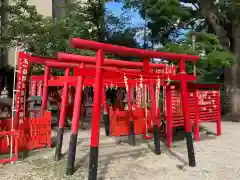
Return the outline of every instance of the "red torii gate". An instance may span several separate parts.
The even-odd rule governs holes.
[[[195,80],[197,78],[193,75],[187,75],[185,69],[185,61],[193,61],[194,63],[200,58],[197,56],[168,53],[136,49],[100,43],[81,39],[73,38],[71,44],[73,47],[97,51],[96,59],[77,55],[61,53],[57,53],[58,60],[49,60],[53,62],[46,62],[46,66],[44,75],[43,98],[42,111],[46,109],[47,90],[49,75],[49,66],[54,66],[59,67],[60,62],[63,63],[69,62],[67,64],[61,64],[61,67],[66,68],[65,72],[65,76],[69,76],[70,68],[66,65],[70,63],[75,64],[80,64],[80,68],[83,68],[85,63],[96,64],[95,71],[95,81],[94,86],[95,90],[93,108],[91,142],[89,172],[89,179],[93,179],[96,180],[97,176],[98,151],[99,141],[100,110],[104,71],[103,66],[111,66],[129,68],[137,68],[141,65],[139,64],[126,64],[134,62],[118,61],[110,61],[104,58],[104,52],[113,53],[113,54],[139,57],[144,59],[144,62],[141,64],[144,68],[144,72],[146,76],[148,75],[150,79],[159,76],[154,73],[149,73],[149,69],[151,65],[148,61],[149,58],[165,58],[169,60],[179,60],[180,73],[171,77],[172,76],[164,76],[160,78],[168,77],[172,80],[176,76],[176,80],[180,80],[181,93],[185,124],[185,128],[189,161],[190,166],[196,166],[191,131],[191,126],[188,108],[187,89],[186,82]],[[70,142],[67,173],[72,174],[73,172],[75,158],[78,124],[77,124],[80,110],[81,94],[83,83],[83,76],[79,76],[77,79],[77,87],[74,108],[72,134]],[[155,125],[154,134],[155,135],[156,153],[160,155],[160,145],[157,125]],[[63,93],[67,96],[68,82],[64,82],[64,88]],[[65,96],[63,94],[62,105],[62,109],[64,109]],[[65,112],[61,110],[61,115]],[[163,68],[167,65],[161,65]],[[131,128],[134,125],[130,123]],[[151,79],[151,83],[153,86],[153,82]],[[59,125],[59,132],[61,135],[60,129]],[[154,105],[154,99],[153,101],[153,107]],[[131,136],[133,138],[132,133]]]
[[[97,51],[96,58],[96,68],[95,85],[94,83],[95,90],[93,111],[92,122],[91,146],[90,151],[89,177],[89,179],[97,180],[98,149],[99,143],[100,108],[101,104],[101,91],[103,83],[103,70],[102,66],[104,66],[104,52],[113,53],[113,54],[129,56],[134,56],[144,58],[145,67],[150,67],[149,66],[149,62],[146,60],[149,58],[159,58],[163,57],[170,60],[179,60],[180,76],[180,81],[181,93],[185,123],[185,128],[187,144],[189,163],[190,166],[196,166],[192,137],[191,130],[191,124],[189,114],[186,79],[185,61],[191,61],[196,62],[199,58],[198,56],[194,56],[188,55],[166,53],[144,50],[137,49],[124,47],[96,42],[74,38],[71,41],[72,47],[84,49]],[[67,60],[72,61],[87,62],[87,60],[79,58],[79,60],[76,55],[58,54],[57,58],[61,61]],[[160,153],[160,146],[159,139],[155,140],[156,147],[159,146],[159,155]],[[156,126],[155,136],[158,132],[158,129],[156,125]],[[149,69],[145,68],[145,72],[149,71]],[[79,80],[79,86],[81,83],[80,78]],[[134,124],[129,124],[132,126]],[[75,137],[71,139],[76,139]],[[77,136],[73,135],[72,137]]]
[[[64,61],[60,62],[55,59],[50,58],[46,58],[36,57],[32,56],[30,60],[33,63],[37,63],[41,64],[45,63],[46,65],[45,71],[43,79],[44,80],[43,91],[43,99],[41,108],[41,112],[45,112],[43,111],[46,110],[47,102],[47,93],[48,95],[47,86],[64,86],[63,91],[63,96],[61,106],[60,118],[59,123],[59,128],[57,142],[55,157],[56,160],[59,160],[60,158],[62,146],[62,141],[64,128],[64,124],[66,112],[66,106],[68,90],[68,85],[78,86],[77,80],[78,78],[69,76],[70,68],[75,68],[79,66],[77,75],[84,76],[88,76],[95,77],[95,69],[93,65],[85,65],[89,67],[82,68],[85,64],[81,63],[79,68],[80,61],[69,63],[69,60]],[[139,70],[127,69],[127,67],[134,67],[143,68],[145,63],[137,62],[132,62],[122,61],[125,63],[121,64],[119,60],[115,60],[107,59],[106,64],[110,66],[106,68],[104,76],[109,78],[114,77],[123,78],[123,73],[134,73],[133,78],[138,73],[142,72]],[[65,77],[57,77],[53,80],[49,77],[50,71],[49,67],[54,67],[65,68]],[[73,113],[73,123],[72,130],[73,134],[77,134],[79,117],[78,113]],[[167,66],[163,64],[150,64],[150,67],[155,68],[161,69]],[[84,60],[93,63],[94,58],[85,56],[80,56]],[[91,79],[85,79],[84,85],[91,85],[95,82]],[[126,67],[121,69],[119,67],[118,71],[123,70],[121,73],[115,71],[116,67],[111,67],[111,65],[115,65],[116,62],[117,66]],[[160,75],[156,73],[149,74],[147,75],[152,77],[150,78],[155,78]],[[120,86],[124,84],[121,79],[118,79],[119,83],[117,84]],[[106,116],[107,108],[105,103],[104,110]],[[81,97],[76,97],[75,102],[78,102]],[[76,112],[76,108],[77,104],[75,103],[73,111]],[[70,163],[72,164],[70,169],[73,169],[75,163]],[[108,81],[117,81],[115,78]],[[70,159],[75,159],[72,157],[70,152]],[[111,84],[106,82],[106,86]],[[72,174],[72,170],[69,170],[70,174]],[[70,162],[74,162],[74,160],[69,160]]]

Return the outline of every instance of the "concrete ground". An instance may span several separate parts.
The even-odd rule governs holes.
[[[181,140],[173,143],[173,149],[168,149],[162,142],[162,154],[157,157],[153,152],[153,142],[150,140],[138,140],[136,147],[130,147],[123,138],[121,142],[116,139],[104,136],[104,129],[101,129],[98,176],[98,180],[188,180],[236,180],[240,180],[240,150],[239,135],[240,123],[226,122],[222,122],[223,133],[219,138],[209,132],[215,132],[215,124],[212,123],[204,125],[209,131],[202,132],[200,142],[195,143],[195,148],[197,164],[197,168],[192,168],[187,165],[187,155],[185,141]],[[0,180],[81,180],[87,179],[88,171],[89,149],[90,130],[85,130],[79,132],[76,160],[76,171],[73,176],[66,176],[65,173],[67,158],[67,153],[69,137],[69,131],[64,135],[63,150],[65,153],[63,159],[58,162],[54,162],[53,157],[54,153],[54,149],[43,149],[30,152],[28,158],[13,164],[5,164],[0,167]],[[54,131],[53,135],[57,134]]]

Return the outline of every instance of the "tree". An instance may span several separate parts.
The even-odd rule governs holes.
[[[125,7],[138,8],[142,17],[148,18],[149,22],[149,27],[152,31],[152,34],[159,36],[159,39],[165,37],[161,34],[165,34],[169,42],[169,37],[172,33],[180,28],[191,28],[196,31],[206,30],[206,32],[214,34],[218,37],[221,44],[227,52],[228,51],[233,52],[237,58],[239,56],[237,50],[240,48],[237,48],[240,41],[238,37],[240,33],[239,28],[240,24],[239,19],[240,15],[238,12],[240,8],[240,4],[238,0],[195,0],[151,0],[147,1],[143,0],[125,0]],[[142,12],[145,12],[145,15],[142,15]],[[236,57],[235,60],[237,61]]]
[[[240,5],[239,1],[235,0],[230,1],[228,0],[222,0],[215,4],[214,1],[207,1],[201,0],[199,4],[200,10],[203,16],[206,20],[208,24],[212,27],[213,32],[217,35],[221,43],[225,49],[232,52],[234,57],[233,60],[233,64],[229,74],[231,78],[226,79],[225,86],[232,86],[233,91],[230,93],[226,91],[226,95],[231,99],[231,111],[233,115],[238,117],[239,107],[239,103],[240,96],[238,92],[239,90],[238,88],[240,83],[237,78],[239,74],[240,68],[239,70],[240,58],[240,49],[239,51],[240,43],[240,15],[239,11],[240,9]]]
[[[6,10],[7,4],[7,0],[1,0],[0,3],[0,39],[2,39],[2,31],[5,27],[6,29],[7,23],[7,15]],[[4,63],[7,61],[7,53],[6,48],[2,47],[0,47],[0,61]]]
[[[140,15],[145,19],[146,19],[148,23],[148,27],[151,31],[151,35],[150,33],[151,38],[157,39],[159,41],[164,45],[175,37],[179,36],[180,34],[178,30],[182,27],[184,21],[185,22],[190,22],[191,17],[193,12],[192,8],[182,6],[179,0],[126,0],[124,1],[126,9],[127,8],[133,8],[137,10],[139,10]]]
[[[164,44],[173,40],[169,37],[175,33],[178,28],[189,28],[197,32],[207,32],[216,35],[220,44],[226,52],[232,53],[233,57],[232,65],[228,75],[228,76],[232,76],[228,79],[227,86],[231,86],[234,90],[231,94],[227,93],[231,99],[231,111],[236,114],[240,109],[240,102],[239,101],[240,97],[238,88],[240,84],[237,79],[240,69],[238,67],[240,63],[240,4],[239,0],[151,0],[147,1],[143,0],[125,0],[125,5],[129,7],[138,9],[141,12],[146,12],[145,15],[149,22],[149,27],[151,30],[153,35],[157,35],[158,39]],[[210,57],[214,59],[207,62],[216,61],[216,55],[218,60],[222,60],[222,51],[221,53],[214,51]]]
[[[28,5],[27,0],[20,0],[22,1],[17,1],[15,5],[9,5],[8,10],[10,18],[9,17],[8,28],[3,32],[4,38],[1,44],[3,44],[6,46],[13,46],[20,45],[24,49],[36,55],[38,55],[54,57],[57,51],[69,51],[68,42],[71,37],[75,36],[77,37],[94,39],[94,33],[89,30],[93,29],[93,24],[88,19],[87,15],[83,13],[87,9],[83,6],[74,6],[73,10],[73,4],[69,4],[65,7],[63,7],[66,14],[55,19],[51,17],[44,17],[40,15],[37,11],[35,6]]]
[[[104,41],[122,45],[137,46],[134,36],[135,31],[127,27],[128,20],[124,15],[120,18],[114,16],[110,11],[103,10],[105,18],[101,26],[99,22],[102,18],[102,9],[98,8],[100,2],[93,4],[96,1],[91,1],[87,4],[81,4],[77,1],[61,6],[62,11],[62,15],[56,18],[41,16],[37,11],[35,6],[28,5],[27,0],[18,0],[15,5],[9,5],[7,8],[9,15],[8,27],[2,30],[3,37],[0,42],[0,46],[10,47],[18,45],[23,49],[35,55],[54,57],[58,51],[89,55],[94,55],[94,53],[90,51],[85,51],[69,48],[69,40],[73,37],[78,37],[98,41]],[[35,70],[44,70],[39,66],[34,66]]]
[[[233,58],[231,53],[226,51],[225,50],[220,43],[218,38],[215,35],[207,33],[203,33],[199,34],[195,45],[195,50],[193,49],[192,40],[191,35],[192,37],[192,33],[191,32],[186,36],[185,40],[180,43],[172,42],[165,44],[167,45],[159,49],[160,51],[164,51],[176,53],[186,54],[199,55],[201,58],[196,65],[197,70],[198,82],[204,82],[223,83],[223,79],[220,78],[222,71],[218,70],[226,67],[230,67],[232,63]],[[193,69],[192,64],[191,66],[188,62],[187,65],[187,69],[189,73],[192,73]]]

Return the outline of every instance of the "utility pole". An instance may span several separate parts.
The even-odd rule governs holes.
[[[7,11],[7,7],[9,3],[9,0],[0,0],[0,6],[2,10],[1,10],[0,14],[1,18],[0,27],[1,28],[0,33],[0,40],[2,40],[3,36],[3,31],[5,31],[7,27],[8,17]],[[7,48],[5,47],[1,47],[0,50],[0,62],[1,64],[5,64],[7,63],[8,55]]]
[[[196,50],[196,35],[194,32],[192,35],[192,47],[194,53]],[[196,65],[197,64],[193,63],[193,74],[196,75]]]
[[[196,35],[194,33],[192,36],[192,48],[195,53],[196,50]]]
[[[148,48],[147,37],[147,24],[146,9],[146,5],[147,1],[145,0],[144,1],[144,6],[143,4],[144,12],[144,49],[147,49]]]
[[[99,18],[99,28],[100,32],[99,33],[100,42],[104,42],[105,40],[105,17],[104,19],[105,15],[105,1],[101,0],[98,0],[98,4]]]

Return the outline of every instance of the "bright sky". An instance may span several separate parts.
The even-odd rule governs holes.
[[[122,13],[122,9],[123,5],[122,3],[110,2],[106,4],[106,7],[110,10],[116,15],[118,16]],[[132,21],[130,22],[134,25],[142,24],[143,22],[143,21],[139,15],[138,12],[130,11],[129,10],[129,15],[132,16]]]
[[[117,16],[120,16],[122,12],[122,10],[123,4],[121,3],[113,2],[109,2],[107,3],[106,4],[106,8],[110,10]],[[136,26],[144,23],[143,19],[142,19],[138,13],[139,12],[131,11],[129,9],[129,15],[133,17],[132,18],[131,22],[133,26]],[[182,31],[180,31],[184,34],[179,37],[180,39],[185,38],[185,34],[189,31],[183,30]],[[142,43],[142,40],[139,40],[140,43]]]

